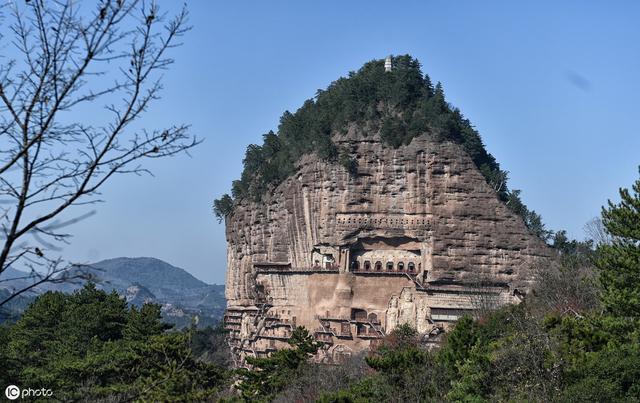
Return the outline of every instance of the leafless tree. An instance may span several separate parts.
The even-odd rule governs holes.
[[[586,223],[584,227],[584,231],[586,235],[588,240],[592,240],[595,246],[611,244],[613,240],[611,235],[607,231],[602,222],[601,218],[597,217]]]
[[[522,401],[551,402],[556,400],[561,387],[563,361],[557,356],[559,351],[558,343],[532,314],[526,309],[511,309],[506,314],[505,318],[511,328],[510,336],[494,346],[491,356],[491,364],[488,369],[488,378],[491,379],[493,392],[490,401]],[[554,355],[553,361],[548,359]]]
[[[298,372],[296,377],[274,400],[274,402],[282,403],[291,402],[316,402],[320,397],[322,393],[333,393],[347,388],[364,378],[370,370],[364,359],[365,353],[360,353],[347,358],[339,364],[327,364],[305,363]]]
[[[508,179],[509,171],[498,170],[496,171],[491,171],[488,176],[489,180],[489,184],[498,195],[505,189]]]
[[[0,151],[0,274],[10,267],[28,268],[35,277],[32,285],[12,292],[0,305],[38,284],[53,281],[71,281],[76,274],[64,276],[70,264],[59,256],[58,250],[71,236],[62,229],[85,216],[76,207],[98,202],[102,186],[117,174],[141,174],[149,172],[142,164],[145,160],[172,156],[184,152],[200,142],[190,135],[186,125],[147,130],[133,128],[152,102],[160,96],[162,72],[174,62],[168,54],[188,29],[186,8],[175,15],[161,14],[157,5],[143,0],[101,0],[89,10],[86,3],[69,0],[28,0],[11,2],[0,9]],[[71,212],[77,216],[72,220],[62,218]]]
[[[550,312],[580,316],[592,310],[598,310],[600,306],[599,302],[596,270],[588,260],[580,260],[576,259],[559,262],[553,262],[542,265],[537,265],[532,268],[534,279],[530,301],[530,310],[541,317]]]

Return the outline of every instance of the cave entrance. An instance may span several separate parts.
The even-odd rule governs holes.
[[[353,308],[351,310],[351,320],[362,321],[367,321],[368,315],[367,316],[367,311],[363,309]]]

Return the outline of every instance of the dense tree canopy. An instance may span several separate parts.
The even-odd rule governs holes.
[[[0,372],[0,384],[16,384],[34,389],[45,387],[52,390],[57,400],[95,400],[109,398],[113,401],[145,400],[150,401],[201,401],[216,394],[222,388],[225,372],[218,367],[197,360],[191,349],[192,330],[167,332],[171,326],[161,322],[159,305],[144,305],[140,308],[130,307],[114,292],[109,294],[90,285],[74,293],[48,292],[38,297],[15,324],[0,328],[0,358],[2,365]]]
[[[278,392],[282,391],[287,384],[291,383],[299,369],[311,356],[316,353],[320,345],[304,327],[296,327],[288,341],[292,348],[279,350],[266,358],[260,358],[248,357],[247,361],[253,370],[242,368],[238,371],[240,382],[237,386],[244,400],[254,402],[271,402]]]
[[[428,75],[422,73],[420,63],[408,55],[393,57],[393,70],[385,73],[383,60],[372,60],[357,71],[335,81],[325,90],[318,90],[315,97],[306,101],[295,113],[285,112],[281,118],[277,133],[271,131],[263,135],[263,145],[250,144],[247,148],[244,160],[244,168],[240,179],[233,182],[232,189],[233,200],[246,199],[259,200],[271,189],[294,173],[296,162],[305,154],[315,153],[322,158],[340,163],[352,174],[357,174],[357,167],[347,150],[342,150],[333,142],[332,137],[335,133],[346,131],[350,125],[356,125],[364,129],[363,134],[379,132],[384,143],[393,148],[410,143],[413,138],[427,134],[440,141],[450,141],[461,144],[490,185],[496,190],[498,197],[520,215],[532,232],[546,240],[549,235],[537,214],[527,209],[520,199],[518,191],[510,191],[507,186],[507,172],[502,170],[492,155],[486,151],[480,135],[458,109],[447,103],[442,85],[438,82],[434,87]],[[226,195],[214,202],[214,213],[221,220],[230,213],[233,205],[231,197]]]

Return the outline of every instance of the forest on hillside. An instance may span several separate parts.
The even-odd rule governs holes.
[[[277,133],[270,131],[263,135],[263,145],[252,144],[247,147],[240,179],[233,182],[231,196],[226,194],[213,202],[213,210],[219,220],[232,213],[234,204],[243,199],[258,201],[276,186],[295,172],[296,163],[304,154],[316,154],[321,158],[341,165],[352,175],[357,176],[357,163],[347,149],[342,149],[333,142],[332,137],[335,133],[346,131],[350,125],[356,125],[363,128],[363,135],[378,133],[386,146],[394,148],[408,144],[417,136],[428,135],[436,141],[459,143],[471,158],[488,183],[496,192],[497,197],[522,218],[531,232],[547,242],[552,232],[546,229],[539,214],[527,208],[521,199],[519,190],[510,190],[507,184],[508,174],[486,149],[478,132],[460,110],[446,102],[443,86],[439,82],[434,86],[428,74],[423,73],[419,61],[408,55],[392,57],[393,70],[385,72],[383,60],[374,60],[367,63],[358,70],[333,82],[324,90],[319,90],[313,98],[307,100],[294,114],[286,110],[281,117]]]
[[[380,347],[364,355],[354,356],[337,366],[311,363],[310,358],[320,346],[306,329],[297,327],[290,340],[291,347],[274,353],[268,358],[249,358],[250,368],[232,369],[222,328],[197,330],[194,326],[177,332],[161,322],[159,306],[130,307],[114,293],[108,294],[90,285],[70,295],[57,292],[42,294],[15,323],[0,326],[0,383],[45,384],[54,390],[56,399],[91,401],[159,401],[300,402],[517,401],[564,402],[587,401],[626,402],[640,399],[640,224],[640,177],[630,188],[620,189],[620,201],[603,207],[599,235],[586,242],[569,240],[563,231],[556,233],[551,244],[559,256],[559,263],[538,269],[535,285],[522,304],[482,311],[460,319],[437,349],[425,349],[415,330],[404,324],[386,336]]]

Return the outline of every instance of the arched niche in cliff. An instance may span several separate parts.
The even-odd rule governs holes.
[[[336,256],[338,256],[338,251],[335,247],[323,245],[317,245],[312,248],[311,254],[311,260],[313,263],[313,268],[316,269],[324,268],[325,269],[330,269],[335,267],[336,261]]]
[[[367,310],[356,308],[352,308],[351,311],[351,320],[362,321],[364,322],[368,320]]]

